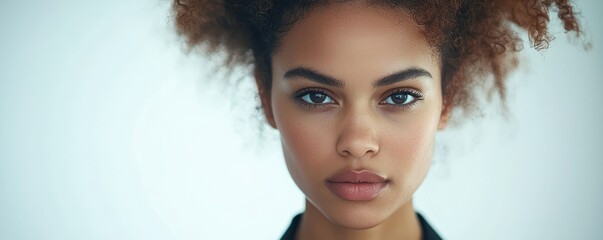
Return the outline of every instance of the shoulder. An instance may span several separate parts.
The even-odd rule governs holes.
[[[440,240],[442,239],[437,233],[429,224],[426,220],[421,214],[417,212],[416,214],[419,220],[421,226],[422,232],[423,240]]]

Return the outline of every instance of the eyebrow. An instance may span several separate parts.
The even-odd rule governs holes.
[[[345,86],[344,82],[340,80],[317,71],[307,67],[296,67],[286,72],[283,77],[286,79],[291,79],[297,77],[305,78],[305,79],[319,83],[331,86],[342,88]],[[413,79],[421,77],[427,77],[432,78],[432,76],[429,72],[421,68],[414,67],[405,69],[386,76],[374,82],[373,87],[380,87],[389,85],[400,82],[406,80]]]
[[[304,78],[315,82],[327,85],[341,88],[344,87],[343,81],[334,78],[318,72],[309,68],[305,67],[297,67],[287,71],[284,75],[284,78],[289,79],[293,78],[298,77]]]

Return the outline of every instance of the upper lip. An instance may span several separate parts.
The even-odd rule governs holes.
[[[343,170],[339,172],[333,176],[327,179],[327,182],[338,183],[382,183],[388,181],[386,178],[375,172],[370,170],[363,169],[361,170]]]

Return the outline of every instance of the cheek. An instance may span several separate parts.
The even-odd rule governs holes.
[[[405,157],[411,159],[415,159],[418,161],[422,160],[422,156],[430,152],[433,145],[433,142],[437,126],[434,124],[428,123],[429,121],[424,121],[427,119],[421,119],[423,120],[407,124],[401,124],[394,126],[392,126],[388,132],[382,135],[381,143],[382,149],[396,156]],[[400,163],[405,163],[409,161],[400,161]]]
[[[431,164],[435,135],[437,131],[437,121],[435,121],[436,114],[429,114],[422,116],[417,116],[417,118],[407,119],[410,121],[389,126],[385,133],[381,135],[381,142],[380,144],[382,157],[390,160],[387,167],[393,172],[389,172],[395,179],[401,190],[406,193],[400,196],[411,195],[419,186],[425,177]]]
[[[309,190],[308,185],[320,179],[328,173],[329,168],[325,166],[329,164],[328,158],[334,158],[336,153],[333,146],[332,134],[328,134],[333,129],[325,119],[307,113],[303,113],[298,107],[292,104],[284,104],[284,106],[275,105],[275,118],[281,137],[283,152],[289,172],[294,180],[301,189],[305,192]]]
[[[400,166],[392,166],[398,169],[407,169],[412,168],[413,165],[429,163],[433,147],[434,136],[435,132],[432,126],[427,126],[413,125],[402,128],[399,127],[398,131],[392,131],[393,134],[387,134],[382,139],[383,141],[381,145],[384,155],[387,155],[393,159],[397,159],[399,160],[392,163]]]

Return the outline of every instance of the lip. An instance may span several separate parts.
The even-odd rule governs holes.
[[[369,201],[377,197],[387,186],[389,182],[386,178],[370,170],[345,170],[339,172],[330,178],[327,179],[325,184],[331,192],[340,198],[349,201]]]

